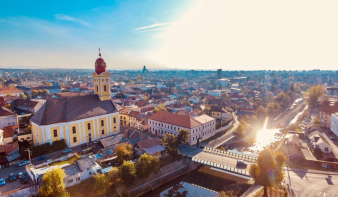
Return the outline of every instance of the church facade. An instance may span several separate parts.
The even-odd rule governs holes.
[[[94,86],[94,95],[76,96],[49,99],[44,104],[31,119],[32,132],[34,145],[38,145],[64,139],[69,147],[75,146],[96,140],[120,132],[119,117],[119,112],[111,100],[111,87],[110,78],[111,74],[106,69],[106,62],[101,57],[101,53],[100,56],[95,63],[95,72],[92,74]]]

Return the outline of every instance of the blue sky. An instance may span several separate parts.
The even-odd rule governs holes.
[[[68,1],[60,0],[55,2],[49,1],[25,1],[2,1],[0,8],[0,67],[25,68],[93,68],[95,60],[98,56],[98,48],[101,48],[102,56],[106,61],[109,69],[140,69],[144,65],[151,69],[214,69],[233,70],[242,69],[246,70],[261,69],[293,70],[314,69],[337,69],[338,59],[338,30],[337,26],[338,14],[335,9],[338,5],[337,1],[331,0],[323,2],[309,0],[274,2],[268,0],[254,1],[249,0],[237,1],[212,0],[130,1]]]

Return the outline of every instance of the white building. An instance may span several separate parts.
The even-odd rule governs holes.
[[[17,114],[11,111],[6,108],[4,108],[0,107],[0,129],[2,129],[7,126],[19,125],[18,124],[18,118]]]
[[[191,102],[192,103],[199,103],[199,98],[195,96],[191,96],[187,101]]]
[[[215,81],[224,87],[227,87],[229,84],[229,79],[225,78],[220,79],[217,80]]]
[[[209,91],[208,93],[213,96],[218,97],[220,97],[221,94],[226,93],[227,95],[228,91],[226,90],[211,90],[213,91]]]
[[[197,143],[198,139],[201,141],[206,139],[216,134],[215,133],[216,119],[206,115],[202,115],[198,117],[193,118],[188,115],[182,115],[163,111],[159,111],[154,114],[148,118],[149,132],[156,135],[161,136],[167,133],[177,136],[178,132],[182,129],[188,130],[190,134],[187,144],[189,145],[193,145]]]
[[[338,113],[333,114],[331,116],[331,120],[330,129],[334,134],[338,136]]]

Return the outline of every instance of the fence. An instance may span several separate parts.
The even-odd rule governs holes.
[[[256,162],[257,158],[258,157],[252,156],[250,156],[242,154],[235,153],[227,151],[219,150],[221,149],[216,149],[208,147],[204,147],[203,151],[215,154],[224,156],[238,159],[243,160],[250,162]]]
[[[249,171],[235,168],[235,167],[226,166],[224,165],[209,161],[197,158],[192,158],[192,161],[203,164],[208,166],[213,167],[220,169],[222,169],[226,171],[232,172],[243,175],[248,176],[250,176]]]

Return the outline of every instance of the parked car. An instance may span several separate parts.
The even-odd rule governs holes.
[[[48,159],[47,162],[51,162],[52,160],[53,159]]]
[[[17,175],[17,176],[20,180],[23,176],[24,178],[24,174],[21,172],[20,171]]]
[[[65,153],[69,153],[73,150],[70,149],[66,149],[61,152]]]
[[[21,183],[23,184],[28,183],[28,178],[24,176],[21,178]]]
[[[10,173],[9,178],[10,183],[11,182],[16,180],[16,175],[15,177],[14,173]]]
[[[240,165],[247,166],[247,163],[241,160],[238,160],[237,163],[237,165]]]
[[[87,148],[87,143],[83,144],[80,146],[83,148]]]
[[[40,157],[39,156],[38,161],[46,159],[46,156],[44,155]]]
[[[18,166],[20,167],[21,166],[26,165],[30,163],[28,160],[26,160],[20,163],[19,164]]]
[[[6,184],[4,179],[2,178],[0,178],[0,186],[4,186]]]

